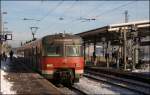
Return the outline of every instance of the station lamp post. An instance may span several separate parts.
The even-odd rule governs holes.
[[[2,14],[7,14],[7,12],[2,12],[1,7],[0,10],[0,55],[2,52],[2,47],[3,41],[2,42],[3,39],[4,34],[3,36],[3,31],[2,18]]]

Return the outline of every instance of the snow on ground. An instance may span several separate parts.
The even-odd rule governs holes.
[[[13,86],[12,83],[11,83],[7,80],[6,79],[4,76],[6,76],[8,74],[2,70],[0,70],[1,74],[1,93],[4,94],[16,94],[16,92],[11,90],[12,86]]]
[[[146,73],[150,73],[150,64],[145,64],[144,68],[140,69],[136,69],[131,72],[133,72]]]
[[[81,78],[79,83],[75,83],[74,86],[75,87],[79,89],[83,89],[82,90],[90,95],[93,94],[91,95],[96,94],[114,94],[112,95],[121,94],[133,94],[131,95],[136,94],[128,90],[117,87],[116,87],[113,85],[105,84],[107,83],[97,82],[96,81],[86,78],[87,77],[82,77],[84,78]]]
[[[150,64],[147,64],[143,65],[143,67],[139,69],[135,69],[131,71],[135,73],[140,73],[145,75],[150,76]]]
[[[58,89],[64,93],[64,94],[71,95],[78,95],[78,94],[66,87],[59,87]]]
[[[136,70],[132,70],[132,72],[136,72],[143,73],[150,72],[149,70],[150,70],[150,69],[135,69]]]
[[[1,61],[1,66],[0,70],[1,80],[0,79],[1,83],[0,82],[1,86],[1,93],[4,94],[16,94],[16,92],[12,90],[13,83],[9,82],[7,78],[6,80],[5,76],[9,75],[8,74],[7,72],[4,71],[7,70],[9,68],[8,65],[6,65],[9,61],[10,60],[6,60],[6,62]]]

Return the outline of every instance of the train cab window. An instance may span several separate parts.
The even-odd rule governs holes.
[[[47,46],[46,51],[47,56],[62,56],[63,55],[62,52],[62,47],[60,46],[50,45],[52,46]]]
[[[66,48],[65,52],[66,50],[66,56],[81,56],[81,46],[77,45],[67,45]]]

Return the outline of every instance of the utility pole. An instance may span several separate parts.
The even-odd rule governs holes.
[[[126,37],[127,39],[126,34],[127,30],[124,29],[123,34],[123,60],[124,66],[124,70],[126,70],[126,66],[127,62],[126,57],[127,56],[126,53],[126,47],[127,43],[126,45],[127,40]]]
[[[127,35],[126,34],[128,30],[124,28],[123,31],[123,60],[124,66],[124,70],[126,70],[127,61],[126,57],[127,59],[126,55],[127,56],[126,52],[127,53],[126,47],[127,48],[126,44],[127,46],[126,42],[127,44],[127,36],[126,38]],[[125,10],[125,23],[128,23],[128,12],[129,11]]]
[[[125,10],[125,23],[128,23],[128,12],[129,11]]]
[[[132,66],[132,70],[136,69],[135,68],[135,65],[138,64],[139,55],[138,46],[139,37],[138,36],[137,26],[133,25],[135,26],[132,26],[132,31],[133,35],[132,40],[133,40],[132,53],[132,61],[133,59]]]

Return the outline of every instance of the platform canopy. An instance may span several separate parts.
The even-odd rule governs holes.
[[[99,28],[83,32],[76,34],[77,35],[81,36],[83,39],[85,43],[91,42],[92,43],[97,42],[101,42],[105,40],[106,41],[112,41],[120,39],[120,32],[128,31],[127,36],[128,37],[132,29],[133,31],[133,29],[137,31],[135,32],[138,32],[138,36],[141,37],[150,36],[150,21],[148,20],[144,20],[146,21],[140,21],[125,23],[115,24],[109,25]],[[123,31],[120,31],[121,30]]]

